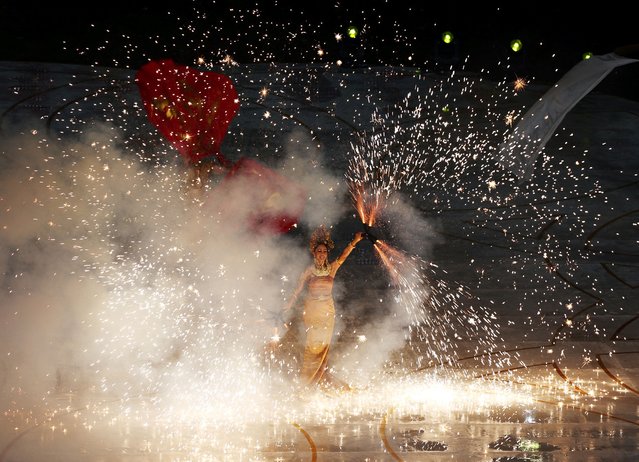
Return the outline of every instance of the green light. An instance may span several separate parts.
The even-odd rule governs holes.
[[[513,51],[516,52],[520,51],[523,45],[521,41],[522,40],[517,39],[510,41],[510,46]]]
[[[454,37],[452,33],[448,31],[447,31],[442,34],[442,41],[447,44],[451,43],[452,42]]]
[[[592,58],[593,54],[590,52],[586,52],[582,54],[582,59],[585,60]]]
[[[355,26],[350,26],[348,29],[347,33],[349,37],[353,39],[357,37],[359,31],[358,30]]]
[[[442,109],[443,112],[446,113],[450,112],[450,109],[448,105],[445,105]]]

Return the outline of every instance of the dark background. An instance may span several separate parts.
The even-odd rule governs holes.
[[[418,67],[428,71],[444,70],[453,67],[474,71],[487,70],[521,76],[533,76],[540,83],[552,83],[579,61],[584,53],[605,54],[621,46],[639,43],[639,29],[636,16],[629,11],[613,10],[602,4],[595,8],[559,6],[559,4],[513,3],[501,8],[478,3],[468,6],[466,2],[446,2],[431,4],[424,2],[368,1],[365,6],[354,6],[363,2],[292,2],[186,0],[167,7],[155,2],[115,0],[107,3],[86,3],[80,6],[68,1],[41,3],[7,1],[0,3],[0,60],[54,62],[137,68],[150,59],[170,57],[184,64],[194,64],[200,56],[208,62],[218,62],[227,52],[239,63],[272,62],[332,63],[341,58],[344,67],[391,65]],[[615,71],[597,89],[632,97],[636,96],[639,76],[634,64]],[[447,29],[456,36],[452,44],[446,46],[439,37]],[[511,51],[508,44],[517,37],[524,43],[519,54]],[[353,24],[361,31],[356,39],[347,38],[346,29]],[[336,32],[345,36],[340,43],[335,40]],[[321,57],[316,52],[320,47],[327,53]]]

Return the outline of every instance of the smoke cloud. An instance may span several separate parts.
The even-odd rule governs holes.
[[[269,386],[281,379],[270,376],[263,359],[286,296],[309,260],[308,249],[292,236],[260,230],[260,210],[295,215],[299,202],[276,192],[275,197],[250,178],[242,177],[194,192],[184,167],[177,162],[151,163],[117,146],[122,134],[111,125],[95,126],[73,141],[52,140],[33,128],[3,140],[0,192],[3,214],[0,226],[1,266],[3,277],[1,299],[2,395],[37,402],[42,396],[55,391],[98,392],[128,397],[148,395],[159,401],[170,395],[172,404],[179,402],[216,402],[237,410],[248,393],[267,404]],[[338,179],[319,164],[310,165],[292,155],[292,160],[280,166],[261,165],[287,184],[304,189],[304,209],[299,226],[308,227],[337,221],[344,210],[336,206],[345,190]]]

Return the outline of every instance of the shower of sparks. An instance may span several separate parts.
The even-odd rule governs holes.
[[[491,94],[481,81],[465,77],[456,77],[454,73],[447,78],[421,88],[417,87],[405,97],[402,103],[388,109],[379,109],[372,115],[373,129],[361,137],[358,143],[352,143],[353,156],[349,163],[348,175],[353,187],[364,188],[364,192],[373,196],[389,197],[393,192],[408,190],[409,195],[422,195],[425,189],[437,187],[442,190],[462,188],[465,176],[471,168],[491,168],[491,155],[503,133],[494,127],[495,117],[499,118],[499,106],[503,105],[506,98],[502,93]],[[440,111],[445,106],[448,111]]]
[[[480,356],[482,365],[502,367],[510,363],[509,355],[494,353],[500,341],[500,329],[495,314],[481,305],[481,301],[471,295],[467,288],[448,280],[445,274],[435,265],[424,261],[416,256],[410,256],[390,246],[382,241],[376,241],[375,249],[384,265],[387,269],[397,292],[395,300],[399,306],[405,310],[409,320],[409,343],[419,355],[418,366],[452,364],[461,356]]]
[[[377,190],[374,194],[374,197],[366,199],[365,198],[366,193],[363,187],[353,187],[351,190],[351,196],[357,212],[362,223],[370,227],[374,226],[376,221],[378,211],[380,210],[382,198],[381,194]]]

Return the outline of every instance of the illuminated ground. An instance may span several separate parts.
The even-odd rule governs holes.
[[[43,461],[277,461],[300,460],[351,461],[414,460],[507,461],[634,461],[639,453],[639,328],[636,291],[639,284],[638,198],[639,140],[636,134],[639,103],[593,92],[574,108],[546,149],[551,160],[535,174],[553,179],[525,191],[506,213],[500,205],[485,213],[452,190],[436,190],[439,200],[424,199],[416,205],[431,224],[432,236],[415,235],[410,242],[450,280],[463,285],[494,311],[501,337],[491,357],[511,357],[509,365],[491,363],[490,356],[473,350],[473,336],[459,342],[459,352],[450,364],[438,365],[423,361],[408,347],[389,368],[386,381],[341,398],[316,397],[299,402],[294,399],[273,413],[238,422],[223,413],[223,403],[213,403],[198,414],[165,413],[149,396],[132,398],[101,394],[83,385],[84,372],[73,364],[59,364],[46,399],[24,408],[10,378],[9,362],[0,362],[0,390],[3,394],[0,433],[0,462]],[[282,64],[228,67],[244,103],[227,139],[225,153],[258,156],[264,163],[284,155],[288,137],[300,132],[328,157],[331,170],[338,176],[347,169],[349,143],[370,128],[372,109],[397,104],[418,84],[424,88],[446,80],[440,75],[417,76],[413,69],[322,69]],[[0,63],[0,130],[9,137],[17,122],[40,119],[42,136],[72,138],[96,122],[123,123],[138,96],[129,71],[113,70],[104,73],[83,67],[37,64]],[[335,351],[347,351],[360,324],[347,313],[385,295],[388,283],[368,244],[360,246],[343,271],[345,291],[359,296],[341,298],[342,322]],[[552,175],[556,159],[580,160],[584,150],[587,170],[574,178]],[[150,127],[147,134],[130,133],[129,149],[142,149],[145,143],[168,149]],[[358,226],[353,220],[337,226],[334,239],[340,248]],[[531,85],[516,101],[532,102],[544,92],[544,88]],[[365,343],[380,341],[384,335],[368,335]],[[483,178],[477,179],[478,187],[491,194]],[[492,84],[486,81],[476,88],[488,91]],[[268,96],[258,94],[265,85],[271,90]],[[253,407],[252,396],[246,396],[246,407]],[[21,380],[29,381],[28,367]],[[3,327],[11,329],[8,315]]]

